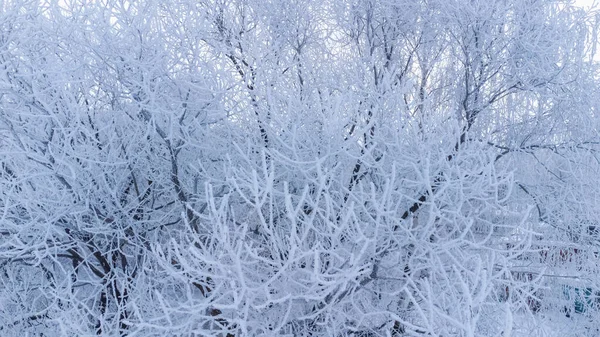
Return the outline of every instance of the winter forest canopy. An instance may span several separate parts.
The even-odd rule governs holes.
[[[600,229],[600,77],[596,54],[600,15],[593,7],[585,10],[565,0],[96,0],[8,0],[0,3],[0,336],[595,336],[600,331]]]

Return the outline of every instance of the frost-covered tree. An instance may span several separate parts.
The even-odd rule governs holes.
[[[209,336],[465,336],[564,335],[564,329],[585,335],[600,325],[584,320],[598,309],[598,199],[598,65],[594,61],[598,14],[560,1],[535,0],[333,1],[294,0],[136,1],[19,1],[3,2],[0,23],[0,335]]]

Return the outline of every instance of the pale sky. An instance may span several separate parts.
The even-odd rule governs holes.
[[[589,7],[590,6],[596,1],[594,0],[575,0],[575,4],[579,6]]]

